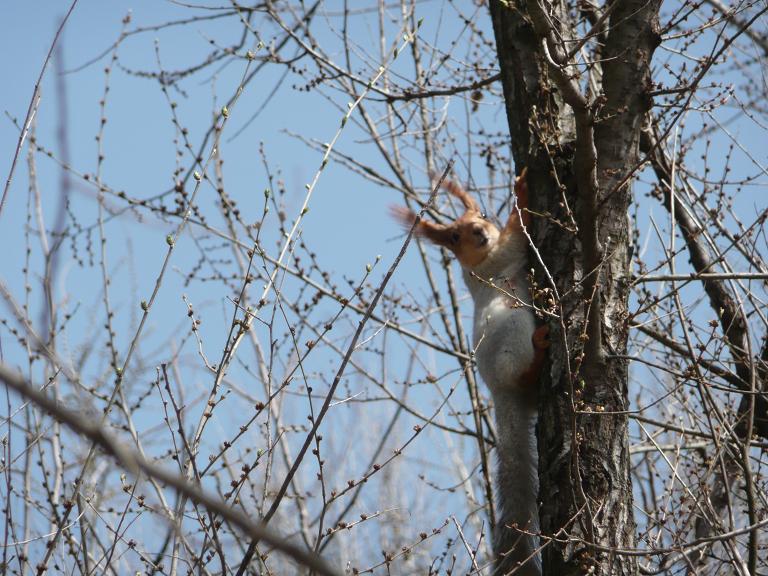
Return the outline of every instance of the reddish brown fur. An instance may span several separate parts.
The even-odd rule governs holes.
[[[515,182],[516,207],[512,209],[508,221],[501,231],[491,223],[484,219],[478,204],[461,185],[454,181],[444,181],[443,188],[461,201],[466,210],[464,214],[449,225],[441,224],[420,220],[414,232],[436,244],[450,249],[465,268],[471,269],[482,263],[496,243],[513,234],[520,234],[522,227],[527,227],[530,221],[528,206],[527,168],[525,167]],[[544,361],[545,351],[549,346],[548,336],[548,327],[542,325],[532,336],[535,353],[533,364],[522,374],[520,385],[525,388],[535,387]],[[407,227],[412,226],[417,217],[411,210],[400,206],[392,207],[392,214]]]
[[[539,394],[538,382],[549,343],[547,326],[535,327],[535,318],[532,309],[515,310],[530,302],[529,293],[530,287],[526,275],[526,241],[524,230],[530,220],[526,174],[525,169],[515,183],[517,202],[502,230],[485,220],[476,201],[456,182],[446,182],[443,187],[462,202],[466,212],[449,225],[417,220],[416,215],[404,208],[393,209],[393,213],[405,226],[414,226],[417,234],[451,250],[460,262],[475,305],[473,343],[476,348],[477,367],[494,397],[499,434],[497,445],[499,452],[498,491],[501,526],[524,525],[534,532],[538,531],[538,517],[536,504],[537,482],[537,455],[532,427],[535,422]],[[515,562],[531,560],[520,567],[520,573],[540,576],[540,560],[536,551],[539,539],[510,530],[497,530],[493,549],[508,559],[496,562],[496,572],[506,572],[515,567]],[[502,288],[510,293],[505,296],[483,281],[494,277]],[[511,297],[516,292],[524,301]],[[478,346],[488,336],[483,347]],[[528,336],[533,348],[531,353]]]
[[[461,185],[454,181],[443,181],[443,188],[461,201],[467,211],[481,212],[481,211],[479,206],[474,199],[465,191]]]
[[[514,189],[516,197],[516,205],[511,212],[508,220],[502,232],[502,236],[519,233],[521,227],[520,225],[522,220],[522,226],[527,227],[529,223],[530,217],[528,210],[528,203],[527,168],[524,168],[519,177],[516,178]]]
[[[493,224],[485,219],[478,204],[461,185],[454,181],[443,182],[443,188],[460,200],[465,208],[465,213],[449,225],[440,224],[427,221],[420,221],[415,229],[416,234],[426,238],[436,244],[450,249],[465,268],[472,269],[483,262],[500,238],[520,232],[521,216],[523,225],[527,225],[528,219],[527,207],[528,203],[528,192],[525,176],[525,169],[514,185],[517,198],[517,208],[513,209],[505,226],[501,231]],[[392,214],[407,227],[412,226],[417,217],[413,212],[403,207],[393,207]]]
[[[530,391],[530,399],[533,404],[537,403],[538,384],[546,354],[546,350],[550,347],[549,334],[549,328],[546,324],[538,327],[532,336],[532,341],[534,348],[534,357],[533,361],[526,371],[521,374],[518,386],[522,389]]]

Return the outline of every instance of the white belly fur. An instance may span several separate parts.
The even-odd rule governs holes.
[[[508,238],[479,266],[472,271],[464,270],[464,277],[475,304],[473,334],[477,368],[493,397],[497,427],[497,449],[498,459],[497,486],[498,524],[494,533],[494,550],[508,552],[505,559],[496,562],[498,573],[506,573],[514,569],[517,562],[525,562],[521,569],[514,571],[522,576],[541,576],[541,556],[535,552],[539,546],[539,537],[522,535],[515,530],[503,528],[515,524],[533,532],[539,529],[537,504],[538,486],[538,456],[535,431],[537,417],[535,405],[530,404],[530,391],[520,390],[520,377],[530,368],[534,358],[533,336],[535,329],[535,317],[531,306],[530,287],[524,267],[527,261],[525,237],[521,234]],[[492,286],[491,282],[504,288],[507,293]]]
[[[534,357],[534,350],[531,337],[535,329],[535,319],[530,309],[525,307],[510,307],[509,298],[501,293],[483,303],[476,301],[473,336],[477,366],[483,380],[494,394],[518,385],[521,374],[530,367]]]

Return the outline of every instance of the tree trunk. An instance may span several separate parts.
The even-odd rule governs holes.
[[[513,153],[518,171],[527,165],[532,217],[531,233],[538,255],[534,254],[539,304],[555,314],[548,318],[552,341],[547,368],[542,376],[538,433],[542,545],[545,575],[591,574],[637,574],[637,558],[616,551],[635,548],[628,438],[627,310],[630,272],[630,245],[628,222],[632,177],[638,165],[640,130],[649,106],[650,61],[658,40],[658,2],[626,0],[611,6],[610,18],[593,14],[602,48],[602,68],[591,65],[589,82],[572,76],[578,68],[567,66],[576,36],[566,5],[557,1],[547,5],[491,0],[490,9],[495,34]],[[584,84],[592,87],[582,94]]]

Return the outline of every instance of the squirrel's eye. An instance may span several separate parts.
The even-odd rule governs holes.
[[[487,218],[486,212],[485,214],[484,212],[480,214],[480,217],[484,220],[488,219]]]
[[[458,242],[460,239],[460,234],[457,232],[453,232],[451,236],[451,240],[453,244],[458,243]]]

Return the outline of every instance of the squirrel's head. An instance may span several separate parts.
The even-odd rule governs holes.
[[[433,243],[451,250],[464,268],[473,269],[482,263],[497,244],[500,236],[500,231],[496,226],[486,219],[478,204],[461,186],[454,182],[448,182],[443,185],[450,193],[460,200],[465,208],[465,213],[453,222],[449,224],[440,224],[422,220],[418,222],[415,231],[417,235],[426,238]],[[403,207],[393,207],[392,212],[406,227],[412,226],[417,217],[413,212]]]

